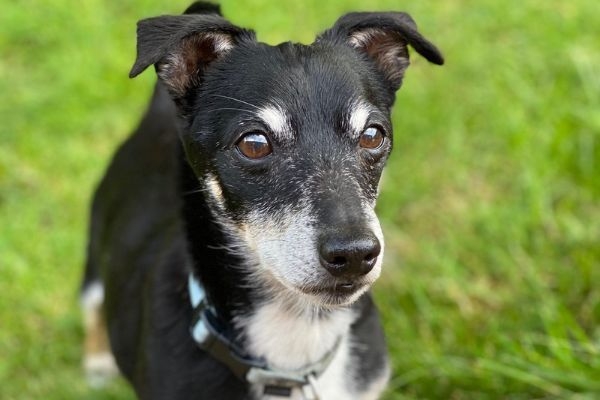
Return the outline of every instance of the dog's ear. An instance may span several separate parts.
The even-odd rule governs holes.
[[[234,47],[245,41],[255,41],[255,32],[236,27],[218,15],[219,9],[215,6],[204,9],[205,4],[201,3],[202,9],[198,10],[192,5],[187,12],[201,12],[197,14],[171,16],[162,16],[139,21],[137,28],[137,58],[130,72],[129,77],[135,77],[154,63],[159,78],[166,84],[172,96],[176,101],[184,97],[189,90],[200,83],[204,72],[209,64],[222,57]]]
[[[196,1],[189,6],[184,12],[184,14],[216,14],[220,16],[222,15],[221,13],[220,6],[217,4],[201,1]]]
[[[347,14],[338,19],[334,26],[317,37],[317,42],[327,40],[338,44],[344,43],[353,47],[366,55],[376,63],[377,67],[384,75],[393,90],[397,90],[401,84],[404,73],[409,64],[409,56],[407,45],[411,46],[420,54],[433,63],[441,65],[445,62],[439,50],[419,33],[415,22],[408,14],[400,12],[357,12]]]

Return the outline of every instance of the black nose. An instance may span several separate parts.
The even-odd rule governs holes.
[[[381,250],[381,246],[377,238],[371,232],[358,233],[350,235],[328,234],[321,237],[319,249],[321,265],[332,275],[337,278],[343,278],[352,279],[366,274],[371,271]]]

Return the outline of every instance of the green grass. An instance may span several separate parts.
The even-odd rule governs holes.
[[[395,149],[384,179],[379,209],[387,236],[386,272],[375,287],[385,323],[394,369],[387,399],[600,399],[600,66],[600,8],[595,0],[499,2],[492,0],[473,2],[322,1],[280,2],[263,0],[223,1],[224,12],[235,23],[257,29],[259,39],[272,43],[290,39],[309,43],[316,32],[329,26],[343,11],[363,9],[402,9],[410,12],[427,35],[444,50],[448,64],[440,69],[415,56],[394,110]],[[179,12],[188,4],[150,0],[117,2],[93,0],[82,2],[3,2],[0,14],[0,362],[0,399],[132,399],[132,393],[121,381],[99,392],[86,387],[79,366],[82,335],[76,292],[83,260],[89,199],[115,147],[131,131],[146,103],[154,78],[150,72],[131,82],[126,76],[134,56],[134,28],[137,18]]]

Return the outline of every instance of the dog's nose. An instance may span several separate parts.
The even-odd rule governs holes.
[[[355,234],[348,236],[343,236],[332,234],[323,236],[320,241],[319,251],[321,264],[331,275],[337,278],[345,278],[352,279],[366,274],[371,271],[381,250],[381,246],[379,241],[370,231],[369,233]]]

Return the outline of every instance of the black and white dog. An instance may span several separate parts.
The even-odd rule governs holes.
[[[256,41],[253,32],[233,25],[221,17],[217,6],[195,2],[184,15],[151,18],[138,22],[138,56],[130,74],[132,78],[154,64],[159,78],[150,106],[137,131],[120,147],[98,189],[93,203],[87,266],[81,294],[86,321],[86,369],[91,378],[108,373],[115,365],[133,385],[140,399],[375,399],[383,392],[389,373],[384,336],[368,289],[380,274],[385,242],[374,210],[380,176],[392,148],[391,108],[409,62],[408,44],[432,63],[443,64],[441,53],[418,32],[414,22],[407,13],[351,13],[342,17],[309,46],[288,42],[273,47]]]

